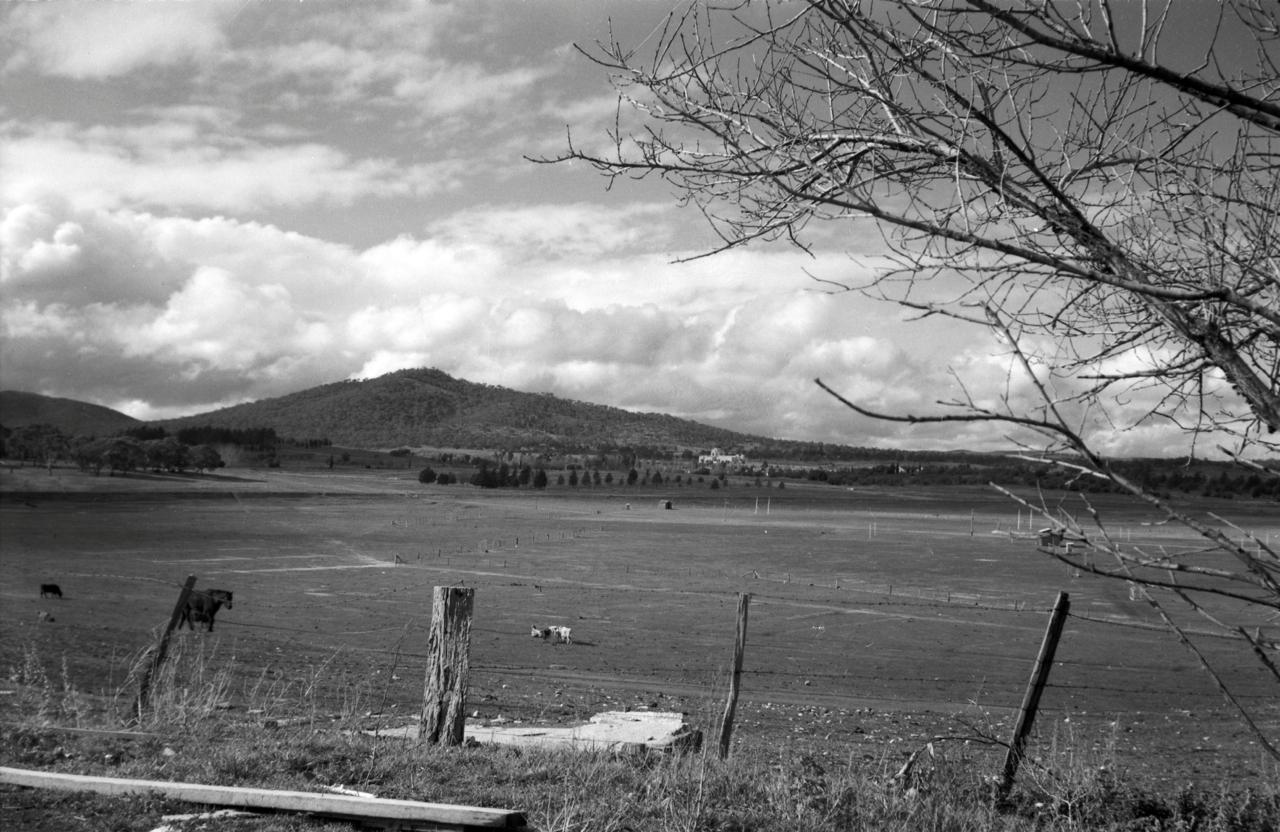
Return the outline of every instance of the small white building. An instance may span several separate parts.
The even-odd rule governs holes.
[[[699,455],[698,460],[699,465],[742,465],[746,464],[746,457],[741,454],[727,454],[718,448],[713,448],[710,454],[705,454]]]

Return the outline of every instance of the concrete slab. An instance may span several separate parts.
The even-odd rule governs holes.
[[[625,711],[595,714],[586,724],[555,726],[467,721],[464,735],[467,741],[499,745],[573,748],[583,750],[608,750],[627,751],[654,750],[661,751],[695,749],[701,745],[701,732],[687,725],[683,714],[674,712]],[[400,728],[378,730],[377,735],[416,738],[419,726],[411,725]]]

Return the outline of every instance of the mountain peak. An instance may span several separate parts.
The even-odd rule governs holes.
[[[752,443],[759,438],[661,414],[630,412],[619,408],[564,399],[544,393],[530,393],[457,379],[434,367],[399,370],[371,379],[335,382],[288,395],[230,407],[203,414],[160,422],[169,429],[208,425],[240,429],[271,426],[280,435],[298,439],[327,439],[338,445],[377,448],[408,446],[590,450],[633,446],[662,447],[726,447]]]

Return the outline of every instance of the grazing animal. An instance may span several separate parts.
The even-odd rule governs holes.
[[[41,585],[40,596],[41,598],[52,597],[62,598],[62,593],[58,584],[46,583]]]
[[[552,629],[548,627],[542,628],[536,626],[532,626],[530,636],[532,637],[547,640],[551,635]]]
[[[225,604],[226,608],[231,609],[233,596],[232,592],[219,589],[212,589],[207,591],[193,590],[189,596],[178,625],[179,629],[184,623],[194,631],[194,621],[206,622],[206,628],[208,632],[212,632],[216,613]]]
[[[556,626],[549,628],[553,635],[554,634],[558,641],[567,644],[572,643],[571,634],[571,628],[566,626]]]
[[[53,617],[46,611],[40,611],[38,614],[38,620],[42,622],[50,622],[54,621]]]

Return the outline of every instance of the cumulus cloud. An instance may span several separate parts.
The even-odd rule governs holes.
[[[149,223],[144,216],[98,212],[73,212],[65,200],[49,198],[40,202],[20,204],[0,218],[0,283],[7,296],[45,304],[62,303],[74,308],[100,303],[161,301],[181,277],[181,270],[160,256],[147,238]]]
[[[528,207],[488,206],[460,211],[434,223],[428,229],[433,236],[453,244],[490,246],[521,251],[531,260],[579,259],[622,250],[660,251],[671,242],[670,205],[655,203],[632,203],[602,213],[598,205],[583,203],[538,205],[534,211]]]
[[[465,130],[475,134],[477,125],[462,116],[485,116],[487,133],[523,118],[521,106],[514,106],[539,88],[554,70],[554,61],[514,55],[495,41],[494,20],[510,16],[508,7],[411,2],[378,3],[376,9],[362,4],[311,4],[286,10],[252,7],[244,14],[231,49],[219,56],[216,75],[210,79],[231,97],[250,89],[253,97],[298,110],[341,113],[341,117],[370,118],[369,108],[411,121],[417,129],[438,133]]]
[[[226,46],[223,24],[235,15],[235,4],[220,2],[177,3],[145,2],[137,3],[19,3],[10,8],[8,21],[20,46],[6,62],[5,69],[30,69],[76,79],[102,79],[122,75],[145,67],[189,63],[218,52]]]
[[[334,147],[315,143],[266,144],[245,140],[230,143],[200,132],[190,123],[160,122],[141,127],[97,127],[85,130],[69,123],[48,123],[0,128],[0,139],[5,142],[0,159],[0,202],[17,203],[41,194],[62,194],[83,207],[139,207],[250,212],[270,207],[314,204],[347,204],[365,197],[423,196],[456,187],[458,166],[450,161],[404,166],[388,158],[357,159]]]
[[[419,102],[425,115],[432,117],[449,116],[472,110],[494,111],[523,96],[532,88],[551,74],[551,68],[518,68],[494,72],[476,64],[464,65],[449,63],[427,69],[423,72],[400,79],[394,87],[395,97]]]
[[[114,210],[83,210],[58,200],[13,206],[0,221],[4,294],[0,309],[4,387],[87,398],[143,416],[168,416],[291,392],[344,378],[365,378],[408,367],[433,366],[463,378],[640,410],[660,411],[763,435],[904,447],[1003,447],[1008,440],[985,425],[920,426],[910,431],[857,416],[813,385],[817,376],[859,404],[882,412],[928,414],[966,396],[990,408],[1035,409],[1037,390],[1011,363],[1006,348],[988,334],[945,323],[911,324],[894,308],[853,295],[819,292],[800,270],[856,282],[863,267],[842,256],[805,257],[790,251],[731,252],[722,258],[679,264],[639,251],[625,230],[639,219],[661,222],[645,205],[592,212],[569,206],[478,212],[438,225],[435,236],[399,238],[361,250],[260,224],[220,218],[198,220]],[[1113,440],[1117,449],[1163,446],[1173,431],[1148,424]],[[538,241],[557,241],[558,255],[526,259]],[[1081,413],[1082,426],[1103,431],[1096,414]]]
[[[523,156],[562,152],[565,124],[606,153],[616,99],[605,79],[563,48],[568,26],[584,16],[575,4],[378,3],[17,3],[0,12],[6,92],[0,123],[0,385],[91,400],[146,418],[178,415],[410,367],[433,366],[463,378],[642,410],[661,411],[764,435],[904,447],[988,447],[1005,443],[987,424],[911,428],[859,418],[814,386],[817,376],[864,406],[890,413],[929,413],[967,395],[987,407],[1035,407],[1037,391],[1011,364],[1006,345],[948,320],[912,323],[895,307],[829,288],[862,284],[886,266],[874,225],[845,223],[814,229],[815,254],[764,246],[678,263],[720,244],[694,209],[675,210],[663,181],[632,182],[604,197],[602,181],[581,166],[530,166]],[[643,38],[657,20],[643,4],[623,4],[601,14],[598,31],[574,30],[587,42],[606,30],[605,16]],[[1114,440],[1116,448],[1160,447],[1177,429],[1144,423]],[[1080,412],[1079,424],[1105,434],[1114,414]],[[1071,380],[1049,379],[1066,396]]]
[[[763,435],[860,444],[970,448],[1002,446],[1009,440],[986,425],[919,426],[910,431],[857,416],[815,387],[816,376],[862,406],[888,413],[934,414],[967,397],[988,408],[1034,411],[1039,393],[995,338],[953,323],[910,324],[897,309],[850,294],[829,294],[803,276],[801,268],[831,279],[857,283],[866,267],[842,256],[803,257],[795,251],[734,251],[720,258],[677,264],[639,249],[628,228],[662,224],[660,215],[644,204],[609,210],[556,206],[469,212],[434,226],[431,237],[405,236],[362,250],[265,225],[218,217],[198,220],[118,210],[77,208],[63,200],[15,205],[0,218],[2,381],[4,387],[91,399],[142,416],[176,415],[286,393],[345,378],[367,378],[402,368],[432,366],[464,378],[634,409],[660,411]],[[1172,430],[1149,424],[1107,441],[1126,451],[1172,443]],[[1083,428],[1105,432],[1114,424],[1098,413],[1078,413]],[[1058,393],[1069,395],[1072,382],[1058,378]]]
[[[810,381],[818,373],[857,380],[863,394],[878,400],[922,367],[906,359],[883,334],[894,318],[859,314],[852,298],[815,292],[797,269],[797,252],[736,253],[720,261],[678,265],[634,251],[629,228],[639,222],[660,223],[650,207],[636,205],[613,211],[567,206],[481,212],[438,225],[435,237],[403,237],[361,251],[265,225],[218,218],[200,220],[106,209],[81,210],[62,200],[13,206],[3,217],[3,384],[62,396],[90,389],[103,404],[128,403],[138,413],[174,413],[286,393],[347,377],[368,377],[407,367],[434,366],[464,378],[638,409],[665,411],[772,435],[846,434],[847,415],[831,408]],[[529,244],[555,247],[558,254],[527,261]],[[843,258],[827,258],[818,265],[840,273],[853,267]]]

